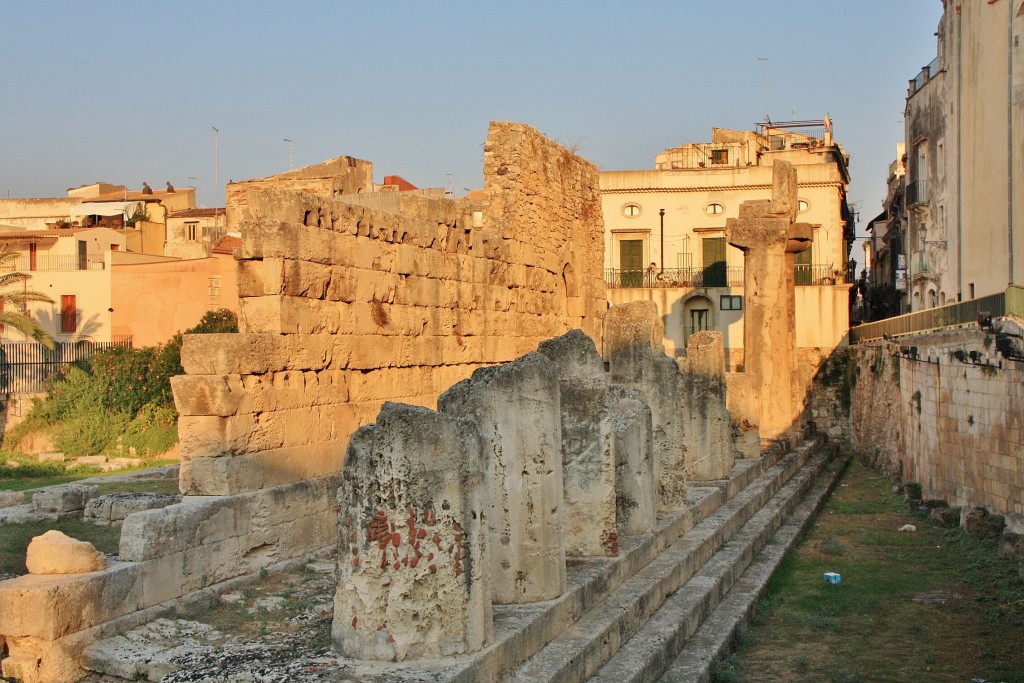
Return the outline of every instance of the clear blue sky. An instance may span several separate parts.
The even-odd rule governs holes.
[[[395,173],[422,187],[447,185],[452,173],[457,194],[482,185],[482,145],[490,119],[522,121],[565,143],[579,143],[582,154],[606,170],[652,168],[655,153],[684,142],[709,140],[711,126],[751,129],[765,115],[764,57],[768,58],[769,112],[773,120],[833,118],[837,138],[852,156],[850,197],[860,211],[859,235],[880,208],[887,166],[901,137],[906,82],[933,58],[941,0],[775,1],[717,0],[661,2],[407,1],[94,2],[4,1],[0,63],[0,197],[62,196],[67,188],[100,180],[131,186],[198,185],[201,205],[223,205],[223,183],[288,170],[288,137],[294,140],[295,167],[346,154],[374,161],[376,180]],[[220,187],[214,188],[214,126],[220,129]]]

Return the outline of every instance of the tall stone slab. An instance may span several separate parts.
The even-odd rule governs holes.
[[[797,419],[801,406],[797,398],[794,270],[796,254],[810,247],[813,236],[813,225],[795,222],[798,202],[796,169],[788,162],[776,161],[773,166],[772,199],[742,202],[738,218],[727,219],[726,241],[744,252],[745,315],[744,322],[745,378],[736,382],[736,390],[746,398],[735,402],[738,409],[752,414],[739,416],[758,425],[762,438],[776,438],[786,433]]]
[[[616,463],[616,523],[619,533],[626,535],[637,535],[651,533],[656,525],[656,491],[655,470],[652,449],[652,422],[651,409],[638,392],[621,385],[613,384],[608,389],[613,431],[613,446]]]
[[[639,301],[611,307],[605,317],[605,350],[608,361],[611,381],[635,389],[644,397],[652,412],[652,440],[657,488],[657,510],[667,512],[678,510],[686,505],[686,469],[687,445],[684,433],[680,370],[676,361],[663,352],[663,325],[653,301]]]
[[[458,655],[478,651],[493,638],[488,554],[486,465],[478,433],[472,423],[418,407],[385,402],[375,424],[362,427],[351,437],[339,495],[338,586],[335,597],[332,636],[334,648],[345,656],[358,659],[397,660]]]
[[[723,333],[716,331],[702,331],[689,335],[686,358],[680,364],[684,364],[683,381],[683,397],[689,421],[686,431],[688,438],[687,472],[690,480],[703,481],[727,479],[734,464],[734,448],[730,414],[727,408]]]
[[[564,593],[566,586],[565,551],[563,540],[563,494],[559,382],[553,364],[543,354],[532,352],[510,363],[481,369],[443,394],[438,401],[440,412],[451,416],[467,418],[475,424],[480,434],[486,459],[489,497],[490,566],[493,602],[501,604],[525,603],[552,599]]]
[[[540,343],[538,350],[552,362],[559,378],[560,396],[563,487],[565,511],[564,532],[566,554],[572,556],[615,556],[618,552],[618,535],[616,523],[616,467],[608,387],[603,370],[603,362],[593,341],[578,328],[560,337]]]

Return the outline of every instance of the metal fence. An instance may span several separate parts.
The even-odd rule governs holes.
[[[1004,292],[966,301],[916,312],[882,320],[863,324],[850,329],[850,343],[862,343],[883,338],[932,331],[964,324],[977,323],[979,312],[995,317],[1011,314],[1024,317],[1024,287],[1012,286]]]
[[[16,342],[0,344],[0,393],[6,394],[43,392],[48,379],[75,362],[87,360],[99,351],[122,346],[131,347],[131,339],[122,341],[101,343],[85,341],[62,343],[58,343],[54,349],[49,349],[35,342]]]

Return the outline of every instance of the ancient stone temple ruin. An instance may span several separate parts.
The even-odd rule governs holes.
[[[159,617],[197,608],[264,571],[327,552],[335,563],[329,680],[627,680],[649,680],[670,655],[647,653],[660,662],[637,665],[625,643],[663,642],[675,654],[764,549],[762,570],[780,559],[786,543],[768,546],[788,515],[815,505],[799,502],[828,461],[816,442],[759,444],[741,447],[728,404],[721,334],[694,333],[685,359],[663,354],[662,323],[653,304],[640,302],[607,310],[602,279],[602,226],[595,167],[522,124],[494,123],[485,144],[483,199],[449,200],[415,194],[360,192],[372,179],[367,163],[344,157],[320,166],[229,186],[229,217],[243,237],[238,259],[241,334],[188,336],[181,352],[186,374],[173,380],[181,440],[181,503],[129,514],[123,522],[118,555],[96,571],[26,575],[0,583],[0,637],[3,675],[28,683],[76,681],[110,641]],[[768,270],[802,233],[791,226],[792,211],[783,199],[744,212],[730,234],[756,258],[763,246],[742,221],[770,225]],[[774,436],[785,430],[757,391],[780,371],[748,350],[752,378],[736,400],[746,417],[763,419]],[[770,300],[787,292],[782,281],[757,296],[758,315],[773,332],[759,355],[783,353],[788,313],[770,310]],[[791,180],[776,180],[780,198]],[[133,662],[132,675],[152,675]]]

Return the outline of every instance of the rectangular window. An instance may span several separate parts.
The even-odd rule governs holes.
[[[728,164],[728,149],[712,149],[711,154],[711,164],[720,165]]]
[[[61,302],[60,333],[65,334],[72,334],[76,331],[77,325],[77,316],[76,295],[61,295]]]
[[[621,277],[620,287],[642,287],[644,271],[643,254],[643,240],[620,240],[618,244],[620,249],[620,264]]]
[[[738,295],[721,295],[720,300],[720,309],[724,311],[727,310],[742,310],[742,296]]]
[[[199,226],[198,222],[187,222],[185,223],[187,238],[188,241],[196,241],[198,237],[199,230]]]
[[[726,247],[726,241],[724,237],[702,238],[703,256],[703,287],[722,287],[727,286]]]
[[[794,280],[795,284],[804,286],[814,284],[813,280],[812,249],[807,249],[795,255],[795,263]]]

